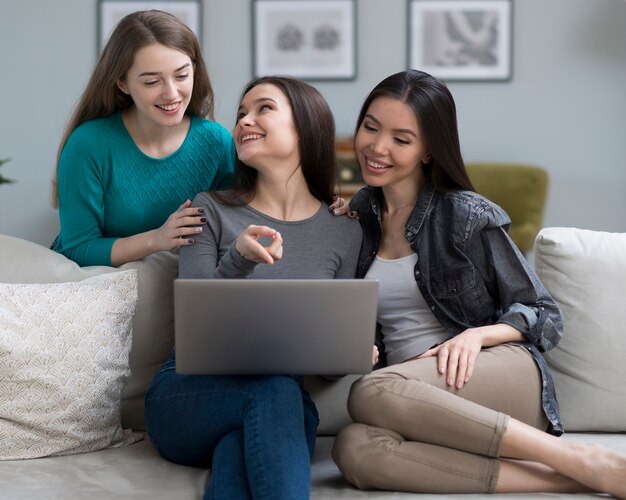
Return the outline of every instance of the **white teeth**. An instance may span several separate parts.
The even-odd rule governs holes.
[[[177,102],[176,104],[164,105],[159,105],[158,107],[166,111],[172,111],[178,108],[179,104]]]
[[[367,159],[367,165],[375,169],[382,169],[387,168],[387,165],[382,164],[369,159]]]
[[[258,134],[247,134],[249,135],[242,136],[240,140],[241,143],[251,140],[260,139],[262,136]]]

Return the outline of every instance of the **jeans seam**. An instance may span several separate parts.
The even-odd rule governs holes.
[[[255,477],[254,479],[255,489],[259,494],[260,498],[267,498],[266,483],[263,479],[265,476],[265,462],[258,457],[259,435],[258,410],[257,412],[253,401],[249,400],[247,404],[248,407],[244,413],[250,416],[250,426],[244,426],[244,430],[246,427],[251,430],[250,435],[252,442],[251,448],[249,449],[251,454],[255,455],[254,463],[255,463],[254,473]]]

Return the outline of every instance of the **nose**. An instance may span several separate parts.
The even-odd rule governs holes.
[[[372,143],[371,146],[371,150],[376,153],[382,155],[388,152],[388,148],[386,141],[386,138],[382,135],[378,135]]]
[[[254,121],[251,113],[241,113],[239,118],[238,121],[239,126],[244,127],[253,125]]]
[[[172,80],[165,80],[165,81],[162,94],[164,98],[169,99],[173,99],[177,97],[178,95],[178,91],[176,85],[176,83]]]

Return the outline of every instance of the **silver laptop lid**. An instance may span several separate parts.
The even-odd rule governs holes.
[[[308,374],[331,375],[367,373],[371,371],[371,354],[375,336],[378,290],[377,280],[245,279],[177,279],[174,284],[176,369],[180,374]]]

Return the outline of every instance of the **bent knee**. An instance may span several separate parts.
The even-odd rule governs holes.
[[[299,384],[294,378],[288,376],[274,375],[269,376],[264,376],[259,378],[254,385],[254,389],[250,394],[250,400],[274,407],[277,409],[290,407],[294,405],[299,407],[302,406],[302,390]]]
[[[363,489],[361,469],[364,448],[367,447],[368,435],[367,430],[367,426],[363,424],[355,423],[347,426],[338,433],[335,439],[332,451],[332,457],[341,472],[347,481],[359,488]]]
[[[369,426],[364,424],[355,423],[347,426],[339,432],[335,440],[332,452],[333,459],[348,482],[361,489],[377,489],[382,486],[377,479],[382,458],[391,451],[403,440],[402,436],[392,431]]]
[[[377,411],[384,411],[384,404],[382,399],[386,391],[386,386],[394,381],[398,380],[398,376],[392,373],[387,373],[380,371],[366,375],[355,381],[351,387],[348,402],[348,411],[354,421],[376,425],[376,419],[372,418]]]

